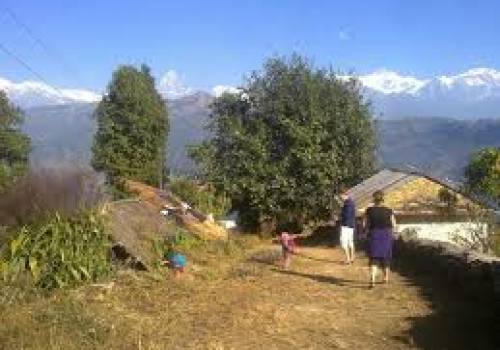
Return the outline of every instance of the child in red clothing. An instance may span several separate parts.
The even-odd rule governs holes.
[[[288,269],[289,266],[291,262],[292,253],[293,254],[297,253],[297,248],[294,240],[295,236],[287,232],[282,232],[278,238],[277,237],[275,241],[281,243],[282,249],[282,265],[284,269]]]

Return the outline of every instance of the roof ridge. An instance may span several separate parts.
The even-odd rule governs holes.
[[[421,170],[415,168],[414,170],[406,170],[394,167],[387,167],[381,169],[375,174],[348,190],[351,192],[358,190],[364,186],[368,186],[368,192],[370,192],[377,183],[377,176],[380,177],[385,173],[393,174],[398,173],[403,175],[403,177],[385,184],[380,184],[382,190],[383,190],[410,176],[422,177],[438,184],[469,199],[482,206],[496,211],[500,211],[500,204],[491,198],[471,193],[465,190],[462,183],[454,183],[448,180],[444,180],[440,178],[428,174]],[[368,195],[361,195],[360,198],[364,198]]]

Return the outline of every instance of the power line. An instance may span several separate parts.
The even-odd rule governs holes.
[[[30,28],[22,21],[20,19],[12,10],[5,5],[2,5],[5,11],[14,21],[16,23],[26,31],[30,37],[34,40],[36,44],[40,45],[44,50],[49,51],[50,51],[48,47],[46,46],[42,40],[38,38]]]
[[[66,71],[70,73],[82,86],[80,76],[75,69],[73,69],[59,53],[53,49],[52,49],[23,21],[20,18],[15,12],[4,4],[0,5],[4,10],[7,15],[11,17],[14,22],[19,26],[30,36],[34,43],[40,46],[50,58],[60,62]]]
[[[6,54],[11,57],[17,62],[30,72],[36,77],[43,82],[61,94],[64,95],[64,93],[56,87],[53,86],[39,73],[23,60],[18,56],[8,49],[1,43],[0,44],[0,50],[4,52]]]

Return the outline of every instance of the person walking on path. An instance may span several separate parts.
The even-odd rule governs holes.
[[[356,215],[355,204],[348,194],[347,189],[343,188],[340,193],[340,196],[343,202],[343,206],[341,211],[341,215],[340,244],[345,253],[346,257],[346,264],[353,264],[355,256],[354,237],[354,230],[356,219]]]
[[[392,257],[393,235],[393,230],[396,226],[396,222],[394,214],[392,210],[382,204],[384,200],[384,193],[381,191],[375,191],[373,195],[374,205],[366,209],[365,218],[365,226],[368,230],[369,246],[370,285],[370,289],[374,287],[377,274],[377,269],[379,265],[384,269],[384,284],[389,282],[390,261]]]

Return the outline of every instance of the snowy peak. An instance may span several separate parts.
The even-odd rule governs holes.
[[[223,85],[217,85],[212,88],[212,95],[216,97],[219,97],[225,93],[237,94],[238,93],[242,91],[238,88],[233,86]]]
[[[404,76],[389,70],[379,70],[367,75],[359,76],[358,78],[364,87],[386,94],[401,94],[399,93],[413,94],[417,93],[421,88],[427,84],[428,80],[423,80],[410,76]]]
[[[178,99],[190,95],[196,92],[184,83],[184,79],[177,72],[173,70],[169,70],[162,76],[157,84],[157,88],[162,96],[168,99]]]
[[[362,85],[367,98],[372,102],[374,114],[386,118],[410,116],[441,116],[471,118],[500,118],[500,71],[492,68],[478,67],[453,75],[443,75],[432,77],[420,77],[402,74],[391,70],[383,69],[357,77]],[[25,109],[40,106],[76,103],[86,103],[99,101],[101,96],[91,91],[74,89],[57,89],[42,82],[32,81],[27,81],[16,83],[9,80],[0,78],[0,90],[5,90],[8,96],[13,103]],[[240,91],[237,87],[226,85],[216,85],[209,91],[201,91],[191,87],[184,82],[183,76],[170,69],[158,80],[157,87],[159,92],[168,100],[200,101],[201,105],[206,106],[211,98],[219,96],[225,92],[236,93]],[[344,75],[337,78],[347,80],[354,76]]]
[[[453,76],[441,76],[437,78],[442,84],[448,87],[452,87],[453,85],[458,84],[466,85],[471,87],[478,86],[487,86],[500,87],[500,71],[490,68],[475,68],[467,71],[463,73]]]
[[[393,71],[387,70],[381,70],[365,75],[358,76],[358,78],[364,87],[377,93],[386,94],[401,94],[418,95],[425,94],[427,90],[432,89],[448,90],[450,91],[458,89],[469,91],[473,96],[475,93],[475,89],[480,89],[484,97],[485,88],[492,93],[496,94],[495,90],[500,89],[500,71],[490,68],[479,67],[471,69],[456,75],[443,75],[428,79],[423,79],[412,76],[405,76]]]
[[[500,118],[500,71],[490,68],[474,68],[455,75],[445,75],[424,79],[408,76],[402,76],[394,72],[384,71],[359,77],[367,96],[373,103],[375,113],[379,114],[386,118],[409,116],[442,116],[466,118]]]
[[[16,83],[6,79],[0,78],[0,90],[3,90],[14,104],[18,105],[24,108],[28,108],[43,105],[54,105],[72,103],[88,103],[100,101],[101,96],[93,92],[87,90],[71,89],[58,89],[41,82],[33,81],[27,81]]]

